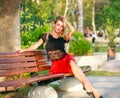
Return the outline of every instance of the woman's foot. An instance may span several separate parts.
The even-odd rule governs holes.
[[[92,93],[94,97],[95,98],[103,98],[98,91],[94,88]]]
[[[86,89],[87,94],[89,95],[93,95],[94,97],[95,98],[103,98],[100,94],[95,88],[90,88],[92,89]]]
[[[101,95],[99,98],[103,98]]]
[[[93,95],[94,97],[95,98],[103,98],[100,94],[95,88],[90,85],[87,85],[87,82],[84,86],[83,84],[83,89],[87,91],[85,92],[89,95]]]
[[[94,98],[104,98],[100,95],[99,96],[97,95],[97,96],[94,96],[93,92],[87,92],[88,95],[93,95],[94,96]],[[98,96],[98,97],[97,97]]]

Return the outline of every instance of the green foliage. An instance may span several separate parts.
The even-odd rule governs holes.
[[[95,16],[96,28],[99,29],[105,29],[103,27],[105,22],[104,21],[104,11],[103,10],[104,6],[108,3],[106,2],[96,2],[95,7]]]
[[[99,52],[101,45],[98,43],[94,43],[96,44],[92,46],[94,46],[93,50],[94,49],[93,51],[95,52]]]
[[[26,0],[24,1],[22,1],[21,4],[21,13],[20,17],[21,16],[20,18],[21,26],[20,28],[21,32],[26,32],[24,33],[29,32],[34,32],[36,28],[40,27],[38,26],[42,26],[46,25],[46,24],[51,22],[55,17],[55,3],[57,3],[50,0],[40,0],[39,3],[35,0],[36,1]]]
[[[119,4],[120,6],[120,1],[118,0],[109,0],[111,1],[107,4],[109,5],[104,6],[104,10],[103,8],[104,13],[105,25],[106,31],[107,29],[107,34],[109,39],[109,43],[113,45],[114,45],[115,34],[115,30],[119,28],[120,26],[120,15],[119,11],[120,9]]]
[[[107,23],[106,28],[108,37],[110,41],[109,40],[110,45],[114,45],[115,44],[114,40],[115,38],[115,33],[114,35],[115,31],[115,28],[112,23],[112,20],[108,19],[107,18]]]
[[[114,28],[115,29],[120,27],[120,15],[119,11],[120,9],[119,4],[120,6],[120,0],[105,0],[105,2],[96,2],[95,9],[95,16],[96,20],[95,18],[96,24],[96,28],[99,29],[105,30],[106,29],[106,25],[108,25],[108,20],[110,20],[112,24],[112,28],[113,26]]]
[[[28,46],[30,46],[39,40],[39,37],[44,33],[50,30],[50,26],[51,25],[47,24],[44,26],[40,26],[33,31],[27,31],[29,32],[25,31],[27,32],[21,32],[22,48],[30,47]],[[43,46],[39,47],[42,48],[43,48]]]
[[[92,10],[93,4],[93,0],[83,0],[83,11],[84,19],[83,17],[84,21],[84,27],[88,27],[92,28],[92,23],[91,25],[92,19]]]
[[[119,14],[120,9],[119,4],[120,6],[120,0],[110,0],[109,4],[103,7],[105,8],[103,9],[104,13],[105,21],[106,23],[109,22],[108,19],[110,20],[114,28],[118,28],[120,25],[120,12]]]
[[[91,55],[92,53],[92,46],[90,42],[84,38],[83,34],[82,34],[79,32],[75,32],[74,36],[70,42],[70,48],[69,52],[73,54],[74,55]]]
[[[20,16],[21,21],[20,19],[21,24],[20,29],[22,32],[31,31],[34,27],[35,22],[32,18],[32,14],[28,12],[30,11],[28,11],[29,9],[27,7],[25,12],[23,11],[21,11],[21,18]]]

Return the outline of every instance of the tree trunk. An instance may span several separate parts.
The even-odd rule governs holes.
[[[56,16],[58,16],[59,15],[58,10],[58,0],[56,0]]]
[[[78,31],[82,33],[83,33],[83,13],[82,0],[77,0],[77,14],[78,22],[77,20],[78,24],[77,22],[78,27]]]
[[[93,31],[96,35],[96,31],[95,18],[95,0],[93,0],[93,4],[92,15],[92,21]]]
[[[67,1],[69,0],[66,0],[66,5],[64,13],[64,17],[66,17],[68,9],[69,2]]]
[[[19,15],[20,7],[20,0],[0,0],[0,52],[4,52],[15,51],[19,49],[20,47],[21,49],[20,32],[20,13]]]
[[[110,44],[108,44],[107,49],[107,58],[108,62],[110,60],[112,60],[116,58],[116,46],[111,47]]]
[[[19,49],[20,47],[21,49],[20,32],[20,17],[19,13],[20,1],[18,0],[0,0],[0,52],[6,52],[15,51]],[[0,81],[3,81],[7,78],[5,77],[0,77]]]

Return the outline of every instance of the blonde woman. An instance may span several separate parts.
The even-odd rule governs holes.
[[[65,49],[64,44],[70,40],[75,31],[74,27],[67,21],[61,16],[60,16],[58,17],[54,20],[54,21],[51,32],[49,32],[49,34],[46,33],[42,35],[36,44],[35,44],[28,48],[19,50],[17,51],[20,52],[29,51],[37,49],[41,44],[45,43],[45,48],[52,63],[50,71],[50,74],[65,73],[71,73],[79,80],[80,80],[86,90],[86,92],[91,92],[95,98],[102,98],[102,96],[100,96],[100,94],[91,84],[88,80],[83,72],[80,68],[76,63],[75,59],[70,54],[66,53]],[[66,36],[65,34],[66,26],[68,26],[70,30],[70,31]]]

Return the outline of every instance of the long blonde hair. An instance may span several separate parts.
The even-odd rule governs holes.
[[[63,23],[63,30],[61,31],[61,35],[59,36],[63,37],[65,34],[66,29],[65,18],[63,16],[60,16],[56,17],[56,18],[53,23],[56,24],[58,20],[62,21]],[[52,26],[52,29],[51,34],[54,30],[54,29]]]

